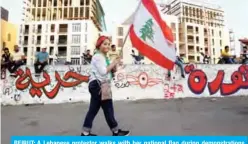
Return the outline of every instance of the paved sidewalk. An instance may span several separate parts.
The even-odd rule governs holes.
[[[226,97],[224,98],[217,98],[216,101],[212,101],[211,98],[205,98],[195,99],[191,98],[168,100],[148,100],[115,102],[115,110],[118,121],[120,121],[120,126],[131,130],[133,135],[248,135],[248,97]],[[79,135],[81,129],[82,121],[87,111],[88,107],[88,103],[77,103],[73,104],[44,105],[30,106],[10,106],[2,107],[2,144],[8,144],[11,135]],[[93,132],[102,135],[110,135],[111,133],[106,123],[101,110],[99,114],[96,118],[94,124]]]

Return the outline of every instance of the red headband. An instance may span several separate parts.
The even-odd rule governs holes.
[[[104,40],[109,39],[108,37],[104,36],[100,36],[97,41],[96,44],[96,48],[99,49],[99,48],[104,41]]]

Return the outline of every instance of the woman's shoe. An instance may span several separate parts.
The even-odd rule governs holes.
[[[113,136],[128,136],[130,133],[130,131],[126,131],[119,129],[115,134],[113,131]]]

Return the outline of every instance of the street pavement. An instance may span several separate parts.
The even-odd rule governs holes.
[[[248,135],[248,97],[227,97],[223,98],[192,98],[163,100],[150,100],[128,101],[121,101],[115,102],[115,114],[121,128],[123,128],[131,130],[131,135]],[[67,104],[46,105],[24,106],[2,106],[1,115],[2,113],[2,144],[8,144],[11,135],[79,135],[81,130],[82,121],[88,109],[88,103],[71,103]],[[99,135],[112,135],[106,124],[102,110],[101,110],[94,121],[93,132]]]

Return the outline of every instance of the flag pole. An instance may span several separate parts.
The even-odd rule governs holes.
[[[131,26],[133,22],[133,20],[130,26],[129,25],[128,31],[124,39],[123,44],[121,48],[120,55],[121,59],[123,59],[123,49],[129,35]],[[134,19],[137,12],[142,2],[142,0],[140,0],[140,1],[134,13],[134,18],[132,19]]]

